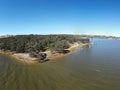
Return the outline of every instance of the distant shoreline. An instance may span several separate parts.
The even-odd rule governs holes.
[[[38,61],[38,59],[37,58],[33,58],[29,56],[29,53],[13,53],[9,51],[0,51],[0,54],[3,55],[14,58],[15,59],[18,61],[20,61],[30,64],[39,62]],[[90,44],[91,43],[88,43],[84,44],[78,44],[74,45],[76,44],[71,45],[71,47],[67,49],[71,52],[65,53],[67,54],[56,53],[52,54],[50,51],[46,51],[45,53],[50,55],[47,56],[47,59],[52,60],[54,60],[58,58],[63,57],[74,52],[75,51],[79,48],[81,48]]]

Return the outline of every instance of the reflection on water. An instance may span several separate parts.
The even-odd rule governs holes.
[[[55,60],[48,62],[40,64],[28,65],[22,62],[17,62],[17,61],[10,58],[4,56],[0,56],[0,90],[120,90],[120,85],[119,87],[120,81],[120,57],[119,53],[120,49],[120,41],[116,40],[97,39],[93,39],[93,43],[91,46],[87,46],[81,49],[79,49],[75,52],[74,53],[62,58],[59,58],[59,60]]]

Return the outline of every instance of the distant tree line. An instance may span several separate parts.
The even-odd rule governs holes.
[[[49,49],[55,51],[59,53],[64,53],[64,49],[66,49],[70,47],[70,45],[69,47],[70,43],[78,42],[78,41],[82,43],[88,43],[89,41],[89,39],[81,39],[79,35],[15,35],[17,36],[12,36],[4,38],[0,38],[0,50],[4,50],[4,51],[8,50],[18,53],[29,53],[34,56],[37,53],[42,52]]]

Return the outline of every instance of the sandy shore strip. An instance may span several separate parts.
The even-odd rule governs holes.
[[[17,60],[23,61],[23,62],[31,64],[29,63],[36,63],[37,59],[38,58],[33,58],[29,56],[29,53],[13,53],[9,51],[0,51],[0,55],[1,54],[15,58]],[[47,59],[51,60],[55,60],[54,59],[62,57],[66,55],[70,54],[75,51],[79,48],[81,48],[87,45],[89,45],[89,43],[84,44],[80,43],[82,44],[74,43],[75,44],[71,44],[70,47],[71,48],[66,49],[70,51],[70,52],[65,54],[55,53],[53,54],[50,50],[48,51],[43,52],[47,54]]]
[[[14,58],[15,60],[20,61],[27,63],[31,64],[29,63],[35,63],[37,60],[37,58],[33,58],[29,56],[29,53],[13,53],[9,51],[0,51],[0,54],[3,55]]]
[[[70,48],[66,49],[68,50],[71,51],[65,54],[59,53],[52,54],[51,51],[46,51],[45,53],[47,54],[47,58],[51,60],[56,60],[54,59],[59,58],[70,54],[76,51],[76,50],[88,45],[90,45],[90,43],[83,44],[81,43],[82,44],[74,43],[76,44],[71,44]]]

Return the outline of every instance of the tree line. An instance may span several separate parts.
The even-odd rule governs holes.
[[[48,50],[56,51],[56,52],[60,53],[64,53],[64,50],[68,48],[69,48],[71,43],[78,42],[78,41],[82,43],[88,43],[89,41],[89,39],[80,39],[82,38],[78,35],[15,35],[17,36],[12,36],[4,38],[0,38],[0,50],[4,50],[4,51],[8,50],[18,53],[32,53],[36,52],[37,53],[42,52]]]

